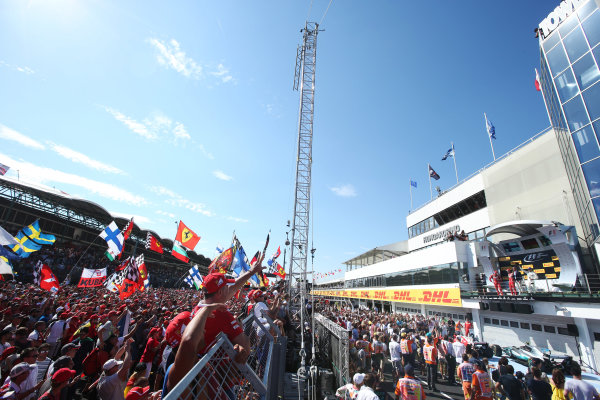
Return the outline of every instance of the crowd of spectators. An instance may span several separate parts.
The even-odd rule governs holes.
[[[416,370],[426,379],[428,391],[438,391],[436,385],[440,379],[450,386],[461,385],[465,400],[476,399],[488,400],[497,399],[519,400],[566,399],[600,399],[598,392],[593,386],[581,379],[581,368],[575,361],[571,365],[573,379],[566,382],[562,368],[555,368],[551,378],[542,372],[542,360],[533,359],[526,375],[513,369],[506,357],[501,357],[497,363],[490,362],[483,349],[478,346],[473,334],[471,321],[455,321],[451,318],[437,316],[427,317],[421,314],[409,314],[378,312],[368,309],[338,308],[326,301],[320,301],[315,310],[350,331],[349,346],[351,383],[339,388],[336,393],[337,397],[363,400],[387,398],[383,388],[385,383],[383,371],[387,358],[390,362],[396,398],[406,400],[425,400],[425,388],[416,377]]]
[[[241,328],[240,317],[253,313],[263,319],[263,310],[284,330],[288,324],[284,294],[248,290],[246,283],[253,274],[262,271],[262,260],[249,271],[234,280],[217,273],[206,275],[202,291],[158,287],[162,278],[174,272],[149,269],[150,276],[156,279],[157,285],[123,299],[103,287],[78,289],[79,274],[73,269],[70,285],[67,276],[77,262],[77,268],[108,268],[110,274],[116,267],[100,254],[68,248],[45,248],[14,264],[15,279],[0,282],[0,378],[2,382],[0,393],[2,399],[143,399],[159,399],[172,389],[210,347],[218,334],[223,331],[235,346],[237,362],[244,363],[251,351],[248,338]],[[49,265],[62,285],[57,292],[48,292],[32,283],[32,270],[39,260]]]

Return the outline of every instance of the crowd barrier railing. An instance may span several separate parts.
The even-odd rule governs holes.
[[[174,387],[164,399],[168,400],[205,398],[210,399],[276,399],[283,391],[283,378],[287,341],[271,318],[266,315],[262,322],[255,315],[251,315],[242,320],[242,327],[250,342],[250,354],[245,364],[238,364],[233,361],[236,354],[233,345],[223,333],[219,334],[215,343],[184,378]]]
[[[315,329],[317,335],[321,336],[322,342],[329,348],[317,347],[318,352],[329,358],[329,355],[336,381],[337,387],[339,387],[350,382],[349,371],[350,366],[349,345],[349,331],[319,313],[314,313]],[[328,334],[329,338],[323,336]]]
[[[238,364],[233,361],[236,354],[233,345],[224,334],[220,333],[215,344],[209,350],[190,371],[163,399],[167,400],[216,399],[240,398],[244,399],[265,398],[267,391],[267,387],[248,364]]]

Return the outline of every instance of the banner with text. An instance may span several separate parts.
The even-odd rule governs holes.
[[[78,287],[95,287],[102,286],[106,280],[107,276],[107,272],[106,268],[100,269],[88,269],[84,268],[79,282]]]
[[[330,290],[313,290],[311,294],[319,296],[327,296],[348,298],[376,300],[420,304],[428,304],[444,306],[452,306],[461,307],[462,305],[459,288],[444,288],[440,289],[384,289]]]

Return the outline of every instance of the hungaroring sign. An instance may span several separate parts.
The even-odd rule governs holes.
[[[88,269],[84,268],[79,282],[78,287],[95,287],[102,286],[106,280],[107,276],[107,272],[106,268],[100,269]]]
[[[439,290],[425,289],[369,289],[347,290],[313,290],[312,293],[314,295],[373,300],[378,300],[398,302],[420,304],[428,304],[444,306],[452,306],[461,307],[460,288],[444,288]]]

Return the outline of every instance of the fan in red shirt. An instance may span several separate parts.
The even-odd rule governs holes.
[[[204,336],[200,342],[195,342],[192,337],[186,338],[187,328],[184,335],[174,362],[168,369],[165,377],[166,383],[163,390],[164,397],[193,366],[198,360],[191,357],[185,357],[180,354],[183,348],[196,348],[199,355],[203,355],[212,344],[219,333],[223,331],[233,345],[237,355],[233,358],[236,363],[245,363],[250,353],[250,340],[243,330],[239,322],[228,310],[218,308],[212,311],[204,328]],[[263,271],[262,263],[263,257],[260,257],[257,263],[248,271],[235,280],[226,278],[222,273],[211,273],[204,278],[203,289],[206,300],[196,306],[192,315],[193,316],[205,307],[226,302],[234,296],[253,275]],[[231,384],[224,381],[224,385]]]
[[[141,358],[140,362],[145,363],[146,365],[145,377],[148,378],[150,374],[152,368],[152,364],[154,359],[157,352],[161,348],[160,338],[161,332],[160,328],[152,328],[149,333],[149,338],[146,345],[144,352]]]

